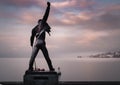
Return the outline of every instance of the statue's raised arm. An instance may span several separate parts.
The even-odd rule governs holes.
[[[47,7],[44,15],[42,21],[42,25],[44,26],[48,18],[50,10],[50,2],[47,2]]]

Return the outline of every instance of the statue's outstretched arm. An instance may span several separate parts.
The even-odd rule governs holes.
[[[47,2],[47,7],[44,15],[42,21],[43,19],[42,23],[44,26],[48,18],[50,10],[50,2]]]

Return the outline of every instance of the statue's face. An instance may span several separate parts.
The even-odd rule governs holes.
[[[40,21],[39,20],[38,25],[41,25],[42,21]]]
[[[42,24],[42,20],[41,19],[38,23],[40,29],[42,25],[40,24]]]
[[[42,19],[39,19],[38,22],[38,24],[41,23]]]

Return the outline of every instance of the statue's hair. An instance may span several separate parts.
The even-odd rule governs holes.
[[[42,21],[42,19],[40,19],[39,18],[38,23]]]

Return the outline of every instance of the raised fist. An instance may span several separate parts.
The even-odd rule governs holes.
[[[50,6],[50,2],[47,2],[47,5]]]

